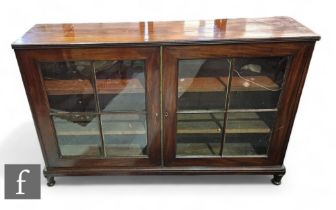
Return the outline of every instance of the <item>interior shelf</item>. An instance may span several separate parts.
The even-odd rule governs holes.
[[[219,156],[220,146],[222,146],[218,143],[177,143],[177,149],[176,154],[179,156],[191,156],[196,154],[201,155]],[[144,156],[142,146],[137,144],[105,144],[105,150],[108,157],[117,156]],[[66,145],[61,145],[62,150],[64,154],[75,154],[74,156],[81,154],[85,156],[99,156],[100,150],[97,144],[89,144],[81,145],[81,149],[77,143],[73,145],[70,144]],[[251,144],[247,143],[225,143],[223,148],[223,152],[226,156],[245,155],[256,155],[257,153]]]
[[[129,144],[125,145],[121,144],[108,144],[106,145],[105,146],[105,150],[108,157],[119,156],[145,156],[143,153],[143,149],[141,145],[135,144]],[[97,144],[90,144],[80,145],[81,147],[80,149],[78,144],[68,144],[66,145],[61,145],[61,148],[65,156],[70,156],[65,154],[76,154],[72,156],[95,156],[97,157],[101,155],[101,148],[100,150]]]
[[[144,93],[145,89],[139,79],[133,78],[129,78],[131,79],[98,79],[96,80],[97,86],[97,92],[100,94],[109,94],[128,93]]]
[[[225,91],[225,90],[227,86],[227,77],[197,77],[193,78],[183,78],[178,80],[178,91],[181,92],[220,92]]]
[[[93,86],[89,80],[45,80],[45,85],[48,95],[60,95],[81,94],[93,94]],[[107,94],[130,93],[144,93],[145,89],[139,80],[135,78],[129,79],[100,79],[96,81],[97,85],[97,92],[100,94]]]
[[[218,113],[212,114],[206,113],[208,114],[178,114],[178,123],[177,134],[218,134],[222,132],[223,118],[223,113]],[[254,112],[247,112],[245,113],[228,113],[228,118],[225,133],[269,133],[271,130],[265,122]],[[146,135],[146,129],[143,122],[103,122],[103,128],[104,135]],[[98,130],[95,124],[88,125],[83,129],[78,129],[79,125],[70,125],[67,123],[62,126],[62,124],[58,123],[58,128],[57,135],[62,136],[91,135],[100,135]]]
[[[143,122],[104,122],[103,124],[103,134],[106,135],[142,135],[146,134],[146,130]],[[64,124],[64,126],[62,126],[59,122],[58,127],[57,135],[62,136],[69,136],[96,135],[100,135],[99,130],[98,130],[96,125],[90,125],[90,124],[84,129],[78,129],[78,128],[77,124],[72,126],[68,124]],[[104,128],[108,127],[108,129],[104,129]]]
[[[212,133],[214,134],[222,132],[223,118],[224,118],[223,114],[217,113],[213,114],[178,114],[178,126],[177,133],[182,134],[197,134]],[[259,117],[257,113],[253,112],[247,112],[245,113],[228,113],[228,118],[225,131],[227,133],[269,133],[270,129],[266,123]]]
[[[199,155],[212,156],[219,156],[219,153],[221,145],[220,143],[178,143],[177,146],[176,150],[176,154],[179,156],[194,156],[195,154]],[[255,150],[251,144],[247,143],[225,143],[223,148],[223,152],[226,156],[245,155],[255,155],[257,154]]]
[[[93,88],[89,80],[45,80],[45,87],[48,95],[62,95],[81,94],[93,94]]]
[[[185,78],[179,79],[178,88],[179,92],[220,92],[225,90],[228,84],[228,77],[197,77],[195,78]],[[269,89],[273,89],[275,90],[279,88],[279,87],[273,80],[266,76],[245,76],[245,78],[254,82],[254,83],[245,80],[234,76],[231,82],[231,91],[263,91],[268,90],[262,87],[255,84],[255,83],[260,84],[265,87]]]
[[[225,91],[228,83],[228,77],[197,77],[195,78],[184,78],[179,80],[178,88],[179,92],[221,92]],[[88,80],[45,80],[45,85],[48,95],[59,95],[82,94],[93,94],[93,88],[91,82]],[[144,93],[145,89],[141,82],[135,78],[129,79],[99,79],[96,81],[97,85],[97,92],[101,94],[136,93]],[[231,87],[231,91],[264,91],[266,89],[255,84],[257,83],[269,89],[277,89],[280,87],[267,76],[255,76],[251,77],[245,77],[255,83],[249,82],[237,77],[232,77]]]
[[[107,154],[108,157],[113,156],[145,156],[144,153],[144,151],[142,145],[136,144],[106,144],[105,146],[105,150]]]

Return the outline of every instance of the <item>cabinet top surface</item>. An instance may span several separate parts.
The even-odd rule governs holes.
[[[214,43],[230,43],[266,41],[303,41],[307,40],[314,41],[319,40],[320,36],[290,17],[269,17],[267,18],[250,18],[228,19],[201,20],[195,21],[171,21],[108,23],[45,24],[38,24],[34,26],[22,37],[12,44],[13,48],[57,47],[71,47],[91,45],[119,45],[136,44],[140,45],[149,44],[159,45],[164,44]]]

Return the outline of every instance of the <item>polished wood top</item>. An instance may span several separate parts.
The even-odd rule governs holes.
[[[303,41],[308,40],[315,41],[320,39],[320,36],[293,19],[288,17],[268,17],[270,18],[224,19],[189,21],[173,21],[113,23],[89,23],[67,24],[38,24],[33,27],[21,38],[16,41],[12,44],[13,48],[55,47],[76,47],[90,45],[125,45],[129,44],[138,45],[150,44],[155,45],[168,44],[213,43],[229,43],[250,42],[289,41]]]

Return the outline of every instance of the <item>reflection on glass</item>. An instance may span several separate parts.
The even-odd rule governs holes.
[[[227,59],[198,59],[194,60],[180,60],[178,64],[178,99],[177,103],[178,109],[178,114],[176,142],[176,154],[179,156],[216,156],[220,155],[221,143],[223,132],[224,111],[225,107],[225,99],[228,83],[228,79],[230,67],[229,63]]]
[[[288,57],[265,57],[263,58],[234,58],[233,63],[231,88],[229,95],[229,103],[225,135],[223,151],[223,156],[239,156],[266,155],[269,147],[272,130],[277,110],[277,106],[282,87],[285,72],[288,62]]]
[[[212,156],[216,156],[220,155],[220,151],[222,135],[222,131],[224,118],[224,113],[208,113],[204,114],[177,114],[177,125],[176,154],[182,156],[199,155]]]
[[[286,68],[288,65],[288,57],[248,57],[244,58],[203,59],[189,60],[180,60],[178,63],[178,90],[177,115],[176,156],[214,156],[218,155],[227,156],[238,156],[267,155],[271,135],[283,82]]]
[[[93,92],[93,86],[92,67],[90,62],[86,61],[68,61],[66,62],[44,62],[40,63],[40,68],[44,81],[46,91],[48,95],[49,105],[52,112],[91,112],[96,110],[95,99]]]
[[[74,94],[72,95],[49,95],[48,98],[50,106],[50,110],[53,112],[91,112],[95,111],[96,107],[94,95],[90,94]]]
[[[105,112],[118,111],[145,111],[145,75],[144,71],[145,65],[143,60],[125,60],[121,61],[95,61],[94,66],[96,74],[97,91],[98,93],[100,109]]]
[[[96,157],[101,156],[101,152],[102,150],[101,145],[101,141],[98,124],[98,119],[96,115],[88,115],[70,114],[65,115],[60,115],[52,117],[55,128],[58,141],[59,148],[62,156],[83,156]]]
[[[103,114],[101,116],[103,132],[105,144],[106,152],[108,156],[138,156],[147,155],[147,136],[146,119],[146,115],[134,114]]]
[[[195,110],[200,109],[205,110],[220,109],[224,110],[225,104],[225,96],[227,89],[229,70],[229,63],[227,59],[213,59],[203,60],[200,59],[196,60],[180,60],[178,64],[178,110]]]
[[[234,58],[234,66],[232,76],[230,96],[230,102],[229,109],[271,109],[276,108],[282,87],[282,85],[287,64],[287,57],[269,57],[265,58]]]
[[[43,78],[56,133],[61,156],[82,156],[94,158],[121,156],[142,156],[147,155],[147,135],[146,116],[145,89],[145,64],[144,60],[114,60],[110,61],[75,61],[53,62],[41,62],[39,66]],[[102,148],[103,139],[105,148]],[[128,112],[121,114],[120,112]]]

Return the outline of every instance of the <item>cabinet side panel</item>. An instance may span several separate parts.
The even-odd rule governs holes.
[[[54,161],[58,155],[56,141],[52,141],[51,138],[55,138],[55,136],[53,128],[49,118],[47,100],[44,95],[43,88],[38,70],[34,60],[30,55],[29,50],[15,50],[16,55],[26,93],[29,103],[32,115],[40,144],[46,166],[50,167],[54,165]]]
[[[287,78],[286,85],[284,93],[281,97],[281,103],[279,108],[279,112],[277,121],[278,125],[276,126],[278,130],[274,132],[273,138],[280,141],[276,141],[270,149],[269,153],[274,154],[272,160],[275,163],[282,165],[284,160],[292,129],[294,122],[300,99],[304,84],[307,74],[310,62],[314,48],[316,42],[311,42],[302,47],[294,57],[291,70]]]

